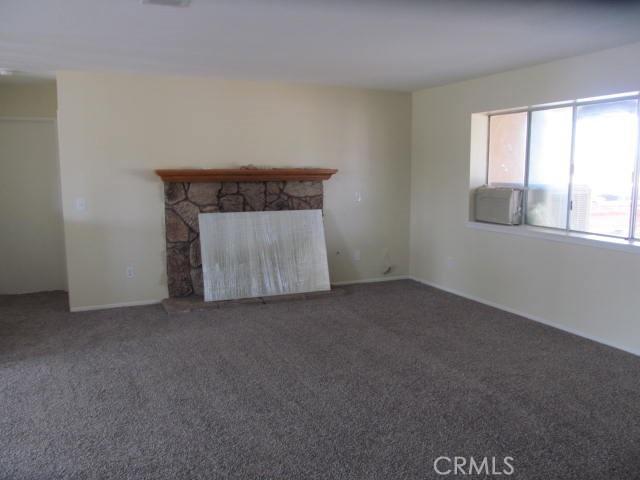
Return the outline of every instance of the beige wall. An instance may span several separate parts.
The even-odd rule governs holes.
[[[640,90],[640,43],[629,46],[417,92],[413,96],[413,146],[411,184],[411,275],[429,283],[514,310],[640,354],[640,294],[640,254],[614,251],[601,248],[561,243],[469,228],[466,224],[469,217],[469,179],[478,173],[470,170],[471,113],[475,113],[622,92]]]
[[[167,297],[162,184],[152,171],[157,168],[184,167],[227,167],[248,164],[274,166],[313,166],[338,168],[340,172],[325,184],[325,222],[332,282],[380,278],[388,263],[394,265],[391,276],[408,273],[408,245],[411,96],[407,94],[358,89],[317,87],[173,77],[62,72],[58,75],[59,129],[67,257],[71,305],[74,309],[103,305],[155,301]],[[73,204],[78,196],[86,199],[87,211],[77,211]],[[135,265],[136,277],[128,280],[125,275],[127,265]]]
[[[24,85],[0,83],[0,223],[2,230],[0,237],[0,294],[9,294],[66,289],[66,280],[64,253],[64,242],[57,149],[56,112],[56,93],[55,82]]]
[[[31,117],[52,118],[56,118],[57,102],[56,84],[55,81],[33,81],[29,83],[11,83],[5,81],[0,83],[0,117]]]

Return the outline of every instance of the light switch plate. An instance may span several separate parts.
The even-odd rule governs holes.
[[[86,199],[82,197],[76,197],[74,201],[74,206],[75,210],[79,212],[83,212],[87,210],[87,208]]]

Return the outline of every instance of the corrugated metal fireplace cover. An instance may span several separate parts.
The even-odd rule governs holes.
[[[199,215],[199,221],[205,301],[214,301],[330,290],[326,245],[321,210],[281,211],[224,213],[205,213]]]

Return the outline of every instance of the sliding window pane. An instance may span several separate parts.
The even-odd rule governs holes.
[[[527,112],[495,115],[490,117],[488,172],[488,184],[507,184],[524,185],[525,157],[527,129]]]
[[[567,221],[568,191],[570,174],[572,123],[573,110],[571,106],[554,109],[533,111],[531,115],[531,123],[527,204],[526,222],[532,225],[565,229]]]
[[[637,100],[620,101],[580,106],[577,112],[571,216],[570,224],[571,230],[622,237],[628,237],[631,211],[632,179],[635,163],[638,131],[637,116]]]

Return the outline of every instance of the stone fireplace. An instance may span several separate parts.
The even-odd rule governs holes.
[[[323,208],[323,182],[337,171],[330,169],[262,169],[244,168],[219,170],[159,170],[155,172],[164,180],[166,252],[169,297],[185,297],[193,295],[203,296],[203,279],[200,249],[198,213],[319,209]]]

